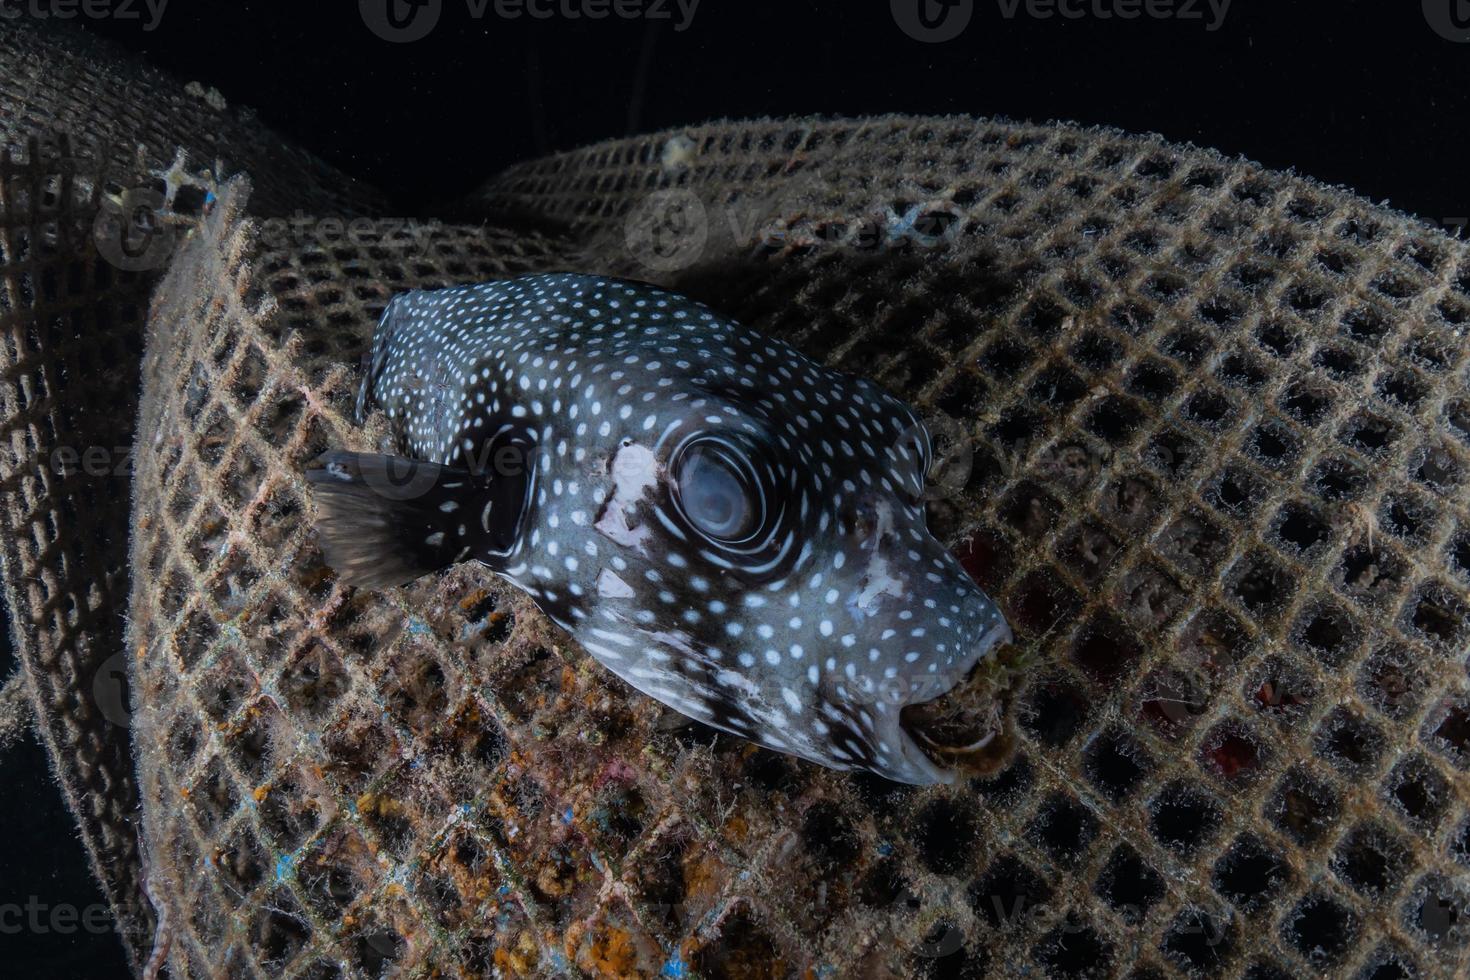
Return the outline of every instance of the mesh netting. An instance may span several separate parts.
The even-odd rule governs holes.
[[[728,123],[604,145],[516,168],[481,190],[476,206],[559,231],[557,237],[451,225],[422,240],[262,246],[233,187],[168,272],[151,315],[136,475],[131,620],[138,755],[153,870],[171,905],[176,975],[407,975],[968,976],[1027,968],[1050,975],[1449,975],[1464,970],[1470,896],[1470,701],[1464,673],[1470,581],[1470,404],[1463,328],[1470,315],[1470,255],[1463,244],[1343,193],[1206,152],[1106,132],[961,120]],[[919,789],[823,770],[672,719],[580,653],[518,594],[470,566],[380,594],[339,587],[315,547],[301,467],[326,447],[373,448],[384,433],[349,425],[357,367],[377,315],[393,292],[563,268],[651,278],[965,423],[977,447],[969,482],[930,518],[1016,627],[1019,680],[1004,757],[960,786]]]
[[[131,950],[151,942],[151,914],[141,894],[136,829],[138,798],[128,740],[123,646],[130,469],[142,334],[150,289],[168,256],[166,247],[130,255],[113,247],[100,223],[140,203],[172,217],[203,206],[210,172],[245,170],[261,175],[256,207],[268,215],[297,209],[349,214],[376,206],[376,195],[283,144],[273,134],[74,31],[54,31],[9,17],[0,31],[0,551],[15,648],[24,673],[24,693],[73,812],[78,815],[85,847]],[[184,231],[181,225],[162,225],[159,244]]]

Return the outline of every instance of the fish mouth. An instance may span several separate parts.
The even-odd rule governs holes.
[[[939,765],[921,745],[918,736],[911,732],[901,716],[892,716],[890,736],[900,745],[901,765],[891,768],[885,775],[897,781],[919,785],[937,784],[952,785],[958,781],[959,775],[957,770]]]
[[[969,681],[974,669],[996,647],[1013,642],[1013,633],[1003,618],[984,635],[972,654],[972,668],[967,677],[936,698],[906,705],[891,718],[892,734],[900,741],[904,760],[915,775],[924,776],[923,782],[952,784],[958,781],[962,770],[982,769],[990,750],[1003,748],[1005,727],[1004,695],[999,691],[988,696]]]

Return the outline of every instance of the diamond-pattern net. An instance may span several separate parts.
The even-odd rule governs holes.
[[[121,212],[125,193],[155,194],[171,222],[202,206],[212,171],[260,173],[261,194],[252,205],[268,215],[299,208],[345,215],[378,208],[377,195],[284,144],[270,132],[72,30],[54,30],[9,17],[0,30],[0,558],[13,644],[24,675],[24,693],[69,804],[79,820],[83,842],[132,953],[152,943],[152,912],[141,891],[136,823],[139,802],[129,741],[123,652],[132,443],[138,400],[142,332],[149,296],[167,253],[143,254],[136,262],[108,250],[97,219],[105,207]]]
[[[698,976],[970,976],[1028,968],[1049,976],[1451,975],[1465,971],[1470,888],[1470,704],[1465,672],[1470,573],[1469,253],[1463,243],[1339,191],[1211,153],[1103,131],[962,119],[728,123],[601,145],[515,168],[481,189],[473,206],[556,234],[445,225],[424,241],[261,245],[234,186],[169,271],[150,316],[132,550],[137,745],[153,872],[172,903],[172,971],[181,976],[487,975]],[[380,310],[393,292],[566,268],[655,279],[963,423],[975,446],[969,482],[930,516],[1016,627],[1009,730],[988,770],[954,787],[915,789],[799,763],[675,719],[595,665],[515,592],[468,565],[381,595],[339,587],[315,547],[301,467],[325,448],[380,446],[383,427],[349,424],[359,360]]]

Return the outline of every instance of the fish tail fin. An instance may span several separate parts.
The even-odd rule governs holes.
[[[465,535],[471,522],[478,532],[478,520],[467,520],[460,503],[474,499],[478,482],[471,472],[398,456],[347,452],[327,452],[304,473],[314,490],[319,542],[327,562],[344,584],[365,588],[386,588],[400,585],[468,558],[474,543]]]

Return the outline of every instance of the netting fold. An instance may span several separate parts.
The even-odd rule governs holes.
[[[1465,691],[1467,393],[1465,345],[1470,260],[1463,244],[1336,190],[1198,150],[1102,131],[957,119],[733,122],[605,144],[514,168],[477,193],[475,206],[549,233],[444,225],[426,248],[400,242],[273,249],[254,246],[237,191],[169,275],[151,320],[142,431],[160,434],[139,456],[132,616],[150,842],[180,904],[176,972],[306,976],[353,973],[657,976],[961,976],[1026,964],[1047,975],[1286,975],[1399,967],[1446,976],[1463,968],[1470,699]],[[516,593],[468,566],[383,594],[339,587],[315,547],[300,468],[328,446],[380,446],[383,432],[347,423],[359,362],[378,311],[394,291],[566,268],[658,280],[963,423],[975,451],[968,482],[930,517],[1017,627],[1015,704],[998,769],[954,787],[918,790],[819,769],[675,721],[578,652]]]

